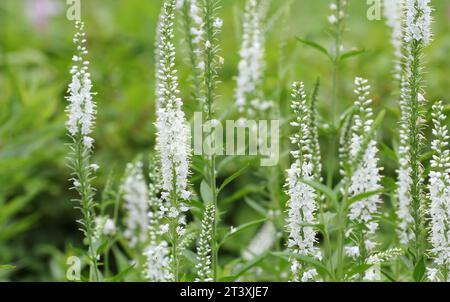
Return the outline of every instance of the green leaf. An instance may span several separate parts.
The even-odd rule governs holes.
[[[423,255],[418,262],[416,264],[414,268],[413,276],[415,281],[417,282],[421,282],[424,278],[425,273],[426,269],[424,258]]]
[[[393,178],[386,176],[384,176],[381,181],[384,188],[388,191],[393,192],[397,189],[397,185],[395,180]]]
[[[427,152],[426,152],[422,154],[421,153],[420,160],[421,161],[426,161],[432,158],[432,157],[435,153],[435,151],[429,151]]]
[[[261,262],[266,258],[268,254],[266,253],[262,255],[251,260],[245,264],[244,265],[235,275],[231,276],[226,276],[219,279],[219,282],[231,282],[235,281],[246,272],[257,265]]]
[[[316,181],[309,180],[303,179],[299,179],[299,181],[308,185],[319,191],[327,196],[330,200],[335,202],[337,201],[337,197],[334,191],[328,187],[321,183]]]
[[[135,264],[133,264],[131,265],[117,274],[111,277],[105,278],[105,281],[108,282],[114,282],[123,281],[124,277],[125,277],[131,272],[132,272],[135,267]]]
[[[374,195],[376,195],[384,193],[386,191],[383,189],[377,189],[379,190],[375,190],[358,194],[348,199],[347,204],[346,206],[349,207],[354,203],[370,197]]]
[[[325,265],[324,265],[319,261],[312,257],[286,252],[272,252],[271,254],[274,256],[283,258],[285,259],[294,258],[298,260],[306,263],[310,265],[315,268],[322,275],[328,275],[332,278],[333,278],[332,274],[328,270]]]
[[[187,202],[187,204],[191,207],[201,211],[203,211],[205,207],[205,204],[198,200],[193,199],[189,199]]]
[[[364,273],[366,271],[371,267],[372,267],[372,264],[358,264],[360,265],[353,266],[346,275],[346,278],[349,279],[354,276],[360,274]]]
[[[225,179],[225,180],[219,188],[218,191],[218,193],[222,191],[225,187],[235,179],[241,175],[242,175],[244,171],[248,168],[249,164],[247,163],[246,165],[236,172],[232,174],[232,175]]]
[[[262,219],[253,221],[243,224],[238,227],[231,230],[227,233],[225,235],[222,240],[218,245],[219,247],[223,245],[227,240],[241,232],[256,225],[260,224],[266,221],[267,221],[266,217],[265,219]]]
[[[202,199],[204,202],[205,203],[211,203],[213,200],[213,196],[212,191],[208,184],[205,180],[202,180],[201,184],[200,185],[200,192]]]
[[[356,56],[363,54],[367,52],[365,49],[352,49],[354,50],[350,50],[342,54],[339,59],[340,62],[350,58]]]
[[[267,210],[257,202],[250,198],[247,197],[244,199],[247,204],[247,205],[260,214],[264,217],[268,216],[267,215]]]
[[[297,36],[297,40],[302,43],[315,49],[324,54],[331,60],[333,60],[331,56],[326,49],[326,48],[317,43],[310,40],[299,38]]]
[[[384,270],[381,270],[381,273],[388,279],[392,282],[397,282],[397,280]]]
[[[103,240],[103,242],[97,247],[96,252],[97,255],[101,255],[106,251],[109,246],[113,244],[110,239],[105,239],[107,240]]]
[[[194,266],[198,264],[197,254],[188,249],[184,249],[182,253],[183,256]]]
[[[220,202],[224,205],[230,204],[234,202],[251,193],[257,192],[261,191],[261,186],[249,185],[248,185],[234,193],[230,196],[226,198],[225,198]]]
[[[11,265],[0,265],[0,270],[11,270],[16,268],[15,266]]]
[[[380,143],[381,149],[381,153],[391,160],[395,162],[398,162],[398,157],[395,151],[384,143],[382,142]]]

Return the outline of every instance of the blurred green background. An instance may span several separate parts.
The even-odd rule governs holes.
[[[0,270],[0,280],[63,280],[65,253],[70,245],[81,246],[81,235],[75,223],[78,214],[70,200],[73,196],[69,189],[69,171],[66,166],[65,99],[66,88],[70,80],[69,71],[73,53],[72,36],[74,32],[73,23],[66,19],[65,0],[0,0],[0,265],[13,264],[17,268],[13,270]],[[96,188],[103,188],[108,174],[114,169],[121,171],[137,154],[151,150],[154,144],[154,71],[153,50],[156,24],[161,4],[161,0],[82,0],[82,18],[85,22],[94,88],[97,93],[98,117],[94,136],[96,141],[94,160],[101,167],[95,182]],[[320,111],[327,118],[331,88],[331,65],[322,54],[297,42],[295,37],[305,37],[331,47],[331,40],[327,32],[328,0],[272,0],[268,17],[267,66],[264,88],[268,98],[277,99],[277,92],[281,92],[282,106],[288,104],[290,83],[294,80],[302,80],[311,88],[317,76],[321,78]],[[350,0],[350,14],[343,47],[365,48],[367,52],[346,62],[340,69],[339,90],[339,107],[342,112],[355,100],[352,94],[354,76],[363,76],[371,81],[376,110],[385,107],[389,110],[381,132],[381,140],[391,148],[396,137],[398,112],[395,96],[396,82],[391,78],[393,50],[390,44],[390,31],[383,21],[369,21],[366,17],[366,0]],[[434,0],[434,42],[426,49],[427,85],[428,100],[449,99],[450,41],[450,0]],[[233,95],[239,57],[241,22],[244,0],[223,0],[221,15],[224,19],[221,54],[226,60],[220,76],[218,112],[225,112],[234,106]],[[190,98],[190,88],[187,80],[190,69],[183,47],[181,27],[177,30],[179,71],[186,113],[191,116],[195,106]],[[382,161],[387,174],[393,175],[396,163],[385,156]],[[237,224],[243,212],[231,212],[237,217],[228,217],[227,221]],[[280,71],[286,74],[280,82]]]

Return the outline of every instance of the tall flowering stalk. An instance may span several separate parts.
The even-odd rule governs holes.
[[[315,257],[321,259],[320,251],[315,245],[317,232],[314,226],[317,222],[316,217],[317,204],[316,202],[317,194],[314,188],[304,183],[302,180],[314,180],[314,169],[312,161],[312,153],[311,130],[309,123],[311,116],[303,83],[294,83],[293,87],[291,107],[296,117],[295,121],[291,122],[291,126],[295,127],[298,131],[291,138],[291,142],[296,145],[296,150],[291,152],[295,161],[287,171],[288,175],[286,183],[289,200],[287,204],[288,209],[287,228],[289,233],[288,248],[292,253],[307,256]],[[291,257],[291,270],[294,281],[312,281],[317,275],[316,269],[308,269],[305,264]]]
[[[245,8],[243,24],[243,31],[242,42],[240,52],[240,59],[238,67],[237,86],[235,93],[236,104],[240,112],[252,117],[258,114],[266,111],[272,107],[272,102],[264,100],[264,96],[262,90],[262,83],[264,74],[265,62],[265,30],[263,22],[263,14],[262,5],[260,0],[248,0]]]
[[[443,113],[443,106],[442,101],[438,101],[433,107],[432,113],[434,125],[433,131],[434,139],[432,143],[432,149],[435,153],[431,161],[431,169],[429,173],[430,180],[429,187],[431,203],[428,210],[431,220],[431,225],[429,237],[432,247],[430,251],[435,267],[428,269],[428,278],[432,281],[450,281],[450,154],[448,142],[450,138],[448,134],[448,129],[446,125],[446,117]]]
[[[377,219],[378,211],[378,207],[381,202],[379,194],[375,194],[350,204],[348,213],[351,229],[346,233],[354,245],[346,247],[347,254],[356,259],[361,264],[365,264],[370,254],[374,251],[376,244],[374,237],[379,225]],[[353,124],[351,130],[351,139],[349,152],[350,158],[356,158],[361,150],[366,136],[371,130],[373,123],[373,112],[370,106],[372,101],[369,97],[370,87],[367,80],[360,78],[356,78],[355,81],[356,88],[355,92],[358,98],[355,102],[355,113],[353,119]],[[371,139],[368,144],[364,152],[362,159],[352,174],[350,180],[350,184],[348,190],[350,198],[361,194],[375,192],[382,188],[380,184],[381,178],[377,154],[378,150],[376,140]]]
[[[78,207],[82,214],[82,218],[77,221],[80,225],[80,229],[84,235],[89,247],[88,251],[92,280],[97,281],[101,280],[97,265],[97,247],[94,239],[95,219],[95,203],[94,199],[95,191],[91,184],[94,172],[98,169],[98,165],[90,163],[94,140],[91,136],[95,120],[96,107],[93,98],[91,76],[89,72],[89,62],[86,58],[88,51],[86,47],[86,35],[84,32],[84,23],[80,21],[75,21],[75,27],[77,31],[72,41],[76,47],[76,55],[72,57],[73,65],[70,72],[72,76],[72,80],[68,88],[69,95],[67,99],[69,103],[67,109],[68,118],[66,125],[69,135],[71,138],[69,160],[69,166],[72,171],[72,178],[73,188],[79,193],[79,198],[75,200],[79,205]]]
[[[338,94],[339,66],[343,49],[343,36],[345,31],[348,6],[348,0],[331,0],[330,7],[331,13],[328,17],[328,21],[330,25],[330,31],[333,37],[333,42],[331,54],[332,66],[332,77],[331,116],[332,126],[336,128],[339,120]],[[329,146],[327,165],[328,165],[326,182],[329,187],[331,187],[333,183],[333,179],[336,168],[335,155],[338,143],[334,137],[330,135]]]
[[[161,163],[162,183],[162,198],[167,202],[163,208],[165,215],[170,218],[170,225],[169,232],[172,251],[172,273],[176,282],[178,280],[180,237],[184,235],[186,222],[184,213],[189,210],[185,202],[190,196],[188,189],[188,182],[190,155],[190,130],[187,125],[185,115],[182,109],[183,102],[179,97],[177,70],[175,68],[174,23],[174,13],[176,6],[176,0],[166,0],[163,5],[163,9],[160,18],[159,48],[160,52],[159,56],[158,87],[159,107],[157,111],[157,119],[156,123],[157,133],[157,149]]]
[[[197,250],[197,257],[198,263],[196,266],[198,276],[195,281],[205,282],[209,282],[213,281],[212,270],[212,263],[211,259],[213,240],[213,232],[215,220],[215,205],[212,203],[206,205],[202,222],[201,232],[199,238],[199,242]]]
[[[167,282],[175,280],[171,267],[171,250],[169,244],[165,238],[166,234],[169,229],[169,225],[165,223],[167,219],[165,215],[165,205],[166,201],[162,200],[161,196],[162,188],[162,183],[161,174],[155,159],[151,159],[149,169],[148,202],[148,244],[144,250],[144,255],[146,258],[146,262],[144,266],[144,277],[149,280],[155,282]]]
[[[407,77],[402,76],[401,82],[400,97],[399,105],[401,113],[399,129],[399,135],[400,139],[398,151],[399,159],[399,167],[397,171],[398,176],[397,183],[397,192],[398,204],[397,215],[399,219],[398,232],[400,243],[407,245],[414,237],[412,230],[412,225],[414,220],[411,214],[411,197],[410,188],[412,184],[410,158],[410,149],[411,145],[410,140],[410,128],[409,126],[411,115],[410,89],[407,81]]]
[[[423,69],[421,64],[423,48],[430,42],[431,38],[430,26],[431,24],[431,13],[430,0],[406,0],[404,10],[403,56],[404,54],[402,78],[402,94],[403,109],[407,111],[401,121],[404,125],[400,128],[405,129],[402,135],[407,135],[407,148],[408,156],[401,160],[409,160],[409,166],[408,170],[410,179],[408,193],[410,197],[409,203],[400,204],[399,216],[408,219],[407,207],[412,218],[412,223],[404,219],[400,225],[406,227],[406,230],[402,230],[403,242],[408,241],[415,254],[415,261],[419,260],[424,252],[425,231],[424,222],[424,205],[422,201],[424,200],[424,175],[421,160],[423,146],[423,142],[422,127],[423,129],[425,99],[422,94],[422,81]]]
[[[340,59],[341,54],[343,49],[342,41],[345,28],[345,23],[347,15],[348,5],[348,0],[333,0],[330,5],[331,14],[328,17],[328,21],[331,27],[331,32],[334,38],[333,45],[333,70],[332,97],[333,95],[332,103],[332,107],[333,121],[336,122],[339,115],[337,105],[337,93],[338,71],[338,67]]]
[[[198,3],[203,21],[202,26],[203,31],[202,36],[203,40],[199,40],[199,53],[201,60],[199,63],[203,71],[203,89],[201,98],[204,104],[203,110],[206,114],[207,121],[214,121],[214,105],[217,95],[216,91],[217,85],[218,70],[223,63],[223,59],[218,55],[220,48],[218,36],[223,25],[223,20],[218,17],[218,11],[220,7],[220,0],[199,0]],[[216,155],[213,151],[212,154],[207,156],[207,174],[205,178],[211,192],[211,200],[206,201],[214,204],[216,210],[215,213],[212,234],[213,241],[212,250],[212,258],[213,280],[217,280],[218,254],[218,245],[216,244],[217,216],[218,211],[217,197],[218,193],[216,181]],[[206,133],[209,143],[209,150],[216,150],[216,148],[213,144],[214,127],[211,127],[210,132]]]
[[[133,248],[141,246],[147,241],[148,216],[148,190],[143,169],[143,163],[141,159],[137,159],[137,160],[127,165],[125,176],[122,186],[123,197],[125,201],[124,207],[126,211],[125,222],[126,229],[125,230],[124,235],[128,240],[129,246]]]

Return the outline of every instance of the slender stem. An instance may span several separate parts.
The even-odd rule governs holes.
[[[217,49],[214,43],[216,41],[214,25],[214,0],[204,0],[204,6],[206,39],[204,55],[205,63],[204,81],[205,89],[205,100],[206,104],[205,108],[207,115],[207,120],[210,121],[213,119],[213,106],[215,95],[215,90],[216,86],[215,79],[216,68],[215,57]],[[212,260],[213,280],[217,282],[218,268],[218,251],[217,228],[219,213],[220,213],[217,200],[218,198],[216,184],[216,163],[215,146],[213,143],[213,138],[214,132],[212,126],[208,134],[210,143],[209,172],[208,179],[212,197],[212,201],[215,206],[216,212],[214,216],[212,239]],[[206,44],[207,41],[209,45]]]
[[[411,50],[412,61],[411,64],[411,75],[410,79],[411,95],[410,129],[411,141],[410,155],[411,157],[411,179],[412,183],[410,189],[411,197],[412,215],[414,219],[413,231],[415,238],[413,242],[413,247],[416,254],[415,262],[419,261],[423,253],[422,247],[424,238],[423,229],[423,221],[421,211],[422,183],[422,169],[420,161],[421,153],[421,145],[422,143],[420,129],[421,108],[418,97],[420,90],[420,58],[421,46],[419,42],[414,41]]]
[[[328,225],[325,221],[325,217],[324,212],[322,198],[318,198],[319,212],[321,223],[323,226],[324,245],[325,247],[325,258],[330,260],[329,261],[329,266],[330,271],[334,273],[334,264],[332,259],[333,257],[332,256],[331,243],[328,229]]]
[[[114,206],[113,217],[114,225],[117,225],[118,220],[119,208],[120,198],[122,194],[121,190],[119,188],[119,192],[116,192],[115,197],[115,202]],[[110,250],[114,243],[115,242],[112,242],[108,244],[104,253],[105,255],[104,268],[105,266],[105,276],[109,276],[110,272],[109,265],[109,258]]]
[[[338,210],[338,236],[337,259],[337,281],[343,281],[344,277],[344,250],[345,240],[344,240],[346,228],[346,213],[348,196],[349,186],[349,181],[346,181],[343,198]]]
[[[217,281],[218,261],[217,229],[218,219],[218,212],[216,209],[215,214],[213,226],[212,247],[212,258],[213,276],[213,280]],[[215,166],[216,165],[215,161],[215,157],[214,154],[211,158],[210,183],[212,194],[213,202],[217,210],[218,205],[217,200],[216,179],[215,174],[216,169]]]
[[[174,282],[179,282],[179,235],[177,230],[178,224],[178,219],[174,218],[176,219],[171,219],[170,226],[171,235],[172,251],[172,270],[173,274]],[[179,209],[179,197],[177,192],[176,173],[175,165],[173,163],[172,170],[172,187],[171,196],[172,206],[177,209]]]
[[[333,130],[337,129],[339,120],[339,112],[337,92],[338,74],[339,65],[340,57],[342,35],[344,27],[344,20],[340,20],[336,25],[334,36],[333,54],[332,79],[331,114],[331,118],[332,124],[331,126]],[[333,179],[335,171],[335,151],[337,147],[337,141],[334,136],[330,136],[329,143],[328,165],[327,174],[327,186],[332,187],[333,183]],[[336,4],[337,4],[337,11],[340,12],[342,8],[342,3],[338,0]]]
[[[81,210],[83,218],[84,233],[88,242],[88,250],[90,261],[90,270],[93,271],[94,279],[93,281],[97,282],[100,280],[99,276],[97,260],[96,254],[94,250],[93,237],[93,228],[92,230],[93,221],[92,204],[92,189],[89,184],[88,159],[89,155],[83,144],[82,136],[78,135],[74,144],[75,150],[75,172],[78,176],[79,186],[78,190],[80,195]]]

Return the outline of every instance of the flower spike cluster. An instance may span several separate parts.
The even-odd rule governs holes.
[[[69,104],[67,108],[68,118],[66,125],[70,135],[74,138],[80,135],[82,138],[83,143],[87,149],[92,149],[94,140],[90,136],[95,122],[96,106],[92,97],[94,93],[91,91],[92,87],[91,76],[89,72],[89,62],[85,57],[88,53],[86,46],[86,34],[83,32],[84,28],[84,23],[76,20],[75,25],[77,32],[74,37],[73,40],[77,50],[77,55],[73,56],[72,60],[74,63],[70,72],[72,75],[72,80],[68,89],[69,95],[67,98]]]
[[[163,196],[168,199],[170,194],[175,194],[182,199],[187,199],[190,194],[187,188],[188,183],[187,179],[189,174],[190,140],[190,132],[189,128],[186,124],[185,114],[182,110],[182,101],[179,97],[177,70],[174,68],[175,64],[175,47],[173,43],[174,35],[173,31],[174,19],[175,1],[171,0],[164,2],[164,8],[161,16],[159,49],[160,51],[159,59],[158,84],[159,108],[157,111],[157,149],[160,155],[161,165],[161,171],[163,179],[163,190],[167,193]]]
[[[338,25],[339,26],[345,18],[346,16],[346,11],[348,3],[347,0],[334,0],[330,5],[329,7],[331,11],[331,15],[328,16],[328,20],[329,24],[334,26]]]
[[[434,126],[433,131],[434,138],[431,147],[435,153],[431,161],[431,169],[429,173],[429,187],[431,203],[428,211],[431,219],[430,240],[432,247],[430,251],[433,257],[435,268],[428,268],[428,276],[431,281],[450,281],[450,152],[448,142],[450,138],[446,124],[446,117],[443,113],[443,103],[440,101],[433,105],[432,113]]]
[[[397,185],[397,192],[398,204],[397,215],[399,219],[398,235],[401,243],[406,245],[413,239],[412,226],[414,220],[411,213],[411,201],[410,188],[412,184],[410,158],[410,132],[409,125],[411,110],[410,98],[411,90],[408,82],[404,76],[401,81],[400,98],[400,106],[401,116],[399,128],[400,140],[398,152],[399,156],[399,168],[397,171],[398,176]]]
[[[394,74],[397,79],[399,79],[401,74],[401,70],[402,50],[402,12],[404,8],[404,0],[384,0],[384,17],[385,15],[387,25],[391,28],[392,32],[391,37],[391,43],[394,48],[395,60],[395,65]]]
[[[297,150],[292,152],[295,161],[287,171],[288,175],[286,182],[288,197],[289,195],[288,208],[287,229],[289,233],[288,246],[292,253],[319,258],[321,258],[320,250],[315,246],[317,233],[313,225],[316,224],[317,195],[314,189],[300,180],[314,180],[313,174],[311,138],[309,123],[310,115],[303,83],[294,83],[292,97],[293,99],[291,107],[297,119],[290,124],[299,131],[291,137],[291,142],[297,146]],[[291,270],[294,281],[311,281],[316,277],[317,273],[314,269],[307,270],[302,263],[295,259],[291,259]]]
[[[405,7],[406,11],[405,26],[405,34],[404,38],[407,43],[413,40],[427,44],[430,42],[432,34],[431,33],[431,24],[432,20],[431,15],[432,10],[430,4],[431,0],[406,0]]]
[[[174,277],[170,267],[172,259],[170,252],[170,247],[168,243],[164,238],[169,228],[168,224],[164,224],[164,213],[162,210],[164,201],[161,199],[160,195],[162,190],[161,185],[161,178],[158,166],[154,160],[150,160],[149,173],[150,182],[148,186],[148,236],[149,242],[143,253],[146,258],[146,262],[144,268],[144,277],[149,280],[155,282],[164,282],[173,281]]]
[[[403,14],[402,65],[400,102],[401,112],[400,141],[400,147],[399,151],[400,159],[399,177],[398,182],[399,187],[398,191],[399,207],[397,212],[400,219],[400,241],[409,246],[418,260],[425,252],[424,239],[425,217],[425,192],[424,184],[425,176],[421,160],[423,153],[424,140],[423,133],[426,100],[423,94],[423,79],[422,56],[423,48],[431,41],[431,11],[430,0],[405,0]]]
[[[174,24],[176,4],[176,0],[165,0],[160,17],[159,31],[159,62],[157,94],[158,98],[156,129],[157,127],[157,143],[156,148],[161,167],[160,171],[162,178],[162,190],[161,197],[164,201],[160,209],[163,216],[167,218],[169,222],[167,231],[172,250],[170,260],[171,273],[175,282],[179,280],[179,258],[182,247],[180,243],[182,238],[186,233],[186,219],[185,214],[189,209],[185,201],[191,196],[188,187],[188,180],[191,151],[190,144],[190,128],[187,123],[185,115],[182,109],[183,102],[179,96],[177,71],[175,67]]]
[[[240,59],[238,67],[237,86],[235,93],[236,104],[241,114],[245,112],[250,116],[253,116],[259,112],[264,112],[272,107],[272,102],[263,100],[261,85],[264,76],[265,36],[265,29],[262,20],[263,16],[260,6],[259,0],[248,0],[246,4],[243,23],[243,32],[242,43],[240,51]]]
[[[199,242],[197,250],[197,257],[198,263],[196,267],[198,271],[198,278],[195,280],[198,282],[213,282],[211,264],[212,266],[211,258],[211,254],[212,250],[211,248],[213,236],[214,218],[216,214],[215,205],[211,203],[206,206],[203,218]]]
[[[148,211],[148,190],[143,171],[143,164],[142,160],[136,160],[136,161],[128,164],[127,166],[126,175],[122,185],[123,199],[124,197],[126,213],[125,221],[126,229],[124,233],[124,237],[128,239],[130,247],[135,247],[146,242],[147,238],[148,219],[147,215]]]
[[[375,249],[376,245],[373,238],[378,228],[376,217],[378,210],[378,206],[381,202],[379,193],[350,204],[348,216],[352,224],[352,228],[347,234],[356,245],[347,247],[347,252],[354,257],[363,257]],[[370,89],[367,79],[356,78],[355,83],[356,87],[355,94],[359,97],[355,102],[356,113],[353,120],[350,153],[350,158],[355,158],[361,150],[364,141],[368,133],[370,133],[373,122],[373,112],[369,105],[373,102],[369,97]],[[361,161],[351,176],[349,191],[350,196],[355,196],[359,194],[371,192],[381,189],[380,181],[381,181],[380,171],[377,154],[378,150],[375,139],[371,139],[365,150]],[[364,251],[359,250],[364,247]]]

